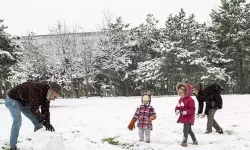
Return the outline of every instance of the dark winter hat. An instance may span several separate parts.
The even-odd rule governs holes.
[[[56,92],[61,95],[62,95],[62,88],[59,84],[54,82],[55,83],[51,83],[49,87],[50,89]]]

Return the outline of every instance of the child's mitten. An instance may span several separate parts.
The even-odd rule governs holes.
[[[187,115],[188,114],[186,110],[182,111],[183,116],[184,115]]]
[[[128,129],[131,130],[135,129],[135,125],[136,119],[133,117],[130,122],[128,126]]]
[[[180,111],[181,110],[176,110],[175,113],[177,115],[179,115]]]
[[[156,119],[156,115],[154,114],[150,116],[148,122],[151,123],[153,119],[154,121]]]

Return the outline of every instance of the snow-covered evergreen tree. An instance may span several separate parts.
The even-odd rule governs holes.
[[[165,53],[166,57],[165,64],[166,66],[163,68],[172,68],[170,73],[168,69],[168,74],[171,79],[176,79],[175,82],[180,82],[187,81],[189,82],[195,80],[197,72],[201,72],[199,67],[198,66],[191,63],[194,59],[196,59],[200,49],[201,48],[198,42],[198,41],[200,37],[200,30],[203,26],[196,21],[195,22],[195,17],[192,13],[190,16],[186,16],[186,14],[183,9],[181,9],[178,15],[172,16],[172,14],[169,16],[165,24],[166,26],[164,33],[168,40],[172,42],[170,50]],[[170,59],[171,61],[167,60]]]
[[[2,98],[5,96],[6,92],[10,87],[11,86],[8,80],[11,75],[12,68],[17,62],[17,58],[19,54],[18,52],[19,50],[19,45],[14,42],[14,40],[18,40],[20,38],[18,37],[14,37],[7,33],[5,30],[7,27],[3,25],[3,20],[0,19],[0,98]]]
[[[96,66],[99,71],[103,74],[108,76],[109,78],[109,83],[111,88],[112,86],[112,82],[116,82],[117,85],[119,83],[117,82],[122,82],[126,76],[125,74],[126,70],[131,63],[130,56],[129,58],[130,52],[127,48],[127,44],[128,42],[126,29],[129,25],[122,22],[122,18],[118,17],[114,23],[111,20],[107,19],[104,26],[101,31],[102,35],[98,43],[97,50],[98,50],[95,58],[96,60]]]
[[[11,67],[16,64],[17,60],[19,46],[15,43],[12,41],[16,38],[19,38],[17,37],[13,37],[9,34],[4,31],[7,27],[3,25],[3,20],[0,20],[0,80],[3,79],[7,79],[11,71]]]
[[[39,44],[38,41],[33,38],[36,35],[32,32],[27,36],[23,37],[22,39],[20,52],[21,54],[18,58],[18,62],[13,68],[12,72],[13,76],[12,75],[10,79],[12,83],[19,83],[24,82],[28,80],[40,81],[41,80],[46,80],[50,78],[50,72],[49,68],[51,60],[49,59],[52,55],[53,54],[49,52],[43,44]]]
[[[225,65],[226,71],[230,75],[232,79],[232,83],[236,83],[237,88],[239,93],[246,93],[248,88],[249,78],[250,65],[249,67],[250,49],[250,4],[245,2],[247,0],[221,0],[221,5],[218,10],[213,10],[211,14],[213,30],[216,36],[217,42],[218,47],[223,54],[225,54],[226,59],[233,59],[235,63],[229,63]]]
[[[225,64],[226,64],[232,61],[231,59],[226,59],[224,54],[220,52],[217,46],[217,41],[215,37],[215,34],[212,32],[210,27],[203,26],[200,31],[200,34],[198,42],[200,46],[200,48],[197,53],[196,57],[192,60],[191,65],[197,65],[201,71],[196,73],[196,77],[198,77],[197,83],[200,79],[200,81],[209,82],[217,82],[226,83],[230,78],[230,77],[226,72],[226,68],[224,68]]]
[[[162,72],[160,72],[160,69],[163,61],[162,54],[165,49],[166,46],[163,45],[167,42],[162,42],[165,40],[162,33],[163,33],[162,30],[157,28],[158,20],[156,20],[152,14],[148,14],[146,19],[146,23],[142,24],[135,28],[131,29],[130,34],[129,34],[131,39],[135,41],[136,46],[133,52],[133,57],[131,57],[132,63],[133,63],[135,67],[133,72],[135,73],[135,82],[139,83],[137,88],[135,89],[144,90],[148,90],[161,85],[158,83],[162,83],[161,78]]]
[[[186,81],[191,82],[198,82],[202,80],[211,82],[212,81],[225,81],[228,77],[221,65],[229,61],[225,59],[223,53],[219,52],[217,47],[213,32],[204,24],[200,24],[195,20],[195,16],[192,14],[186,18],[186,14],[182,8],[178,15],[172,16],[171,14],[166,22],[166,28],[164,32],[169,41],[171,41],[169,50],[165,52],[165,61],[163,69],[165,77],[168,82],[172,82],[172,84],[176,84],[176,82],[182,82]]]

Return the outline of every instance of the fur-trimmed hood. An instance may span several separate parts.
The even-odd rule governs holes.
[[[192,94],[192,86],[190,84],[186,83],[178,83],[176,87],[177,92],[179,89],[183,89],[185,93],[186,96],[191,96]]]
[[[143,99],[145,95],[147,97],[149,102],[148,105],[151,105],[151,94],[144,94],[143,96],[142,94],[141,101],[142,105],[143,103]]]

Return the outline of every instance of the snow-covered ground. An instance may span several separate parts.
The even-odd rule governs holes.
[[[182,140],[182,124],[176,124],[177,117],[174,112],[175,105],[177,104],[178,98],[177,96],[165,96],[163,97],[152,97],[152,104],[154,107],[157,114],[157,118],[153,123],[153,130],[151,133],[151,143],[146,143],[138,142],[138,135],[137,128],[133,131],[129,131],[127,127],[137,107],[140,103],[140,97],[126,97],[104,98],[95,97],[86,99],[60,99],[52,102],[51,113],[51,120],[52,124],[55,128],[56,132],[62,134],[66,150],[77,150],[81,149],[88,150],[116,150],[123,149],[144,150],[148,149],[161,150],[173,150],[184,149],[179,145]],[[250,123],[249,119],[250,115],[250,95],[227,95],[223,97],[224,102],[223,109],[218,111],[215,118],[224,130],[226,134],[222,135],[214,133],[208,135],[204,134],[206,126],[206,118],[202,119],[196,119],[193,129],[200,145],[196,146],[189,144],[187,149],[206,150],[250,150]],[[0,148],[8,142],[10,129],[12,121],[9,113],[4,104],[0,104],[0,114],[1,118],[0,125]],[[33,125],[27,118],[23,117],[23,121],[20,133],[18,147],[22,150],[31,150],[31,138],[33,134]],[[119,145],[112,145],[102,141],[106,138],[115,138],[115,140],[119,141]],[[191,137],[187,140],[191,143]],[[197,107],[197,102],[195,98],[196,105]]]

